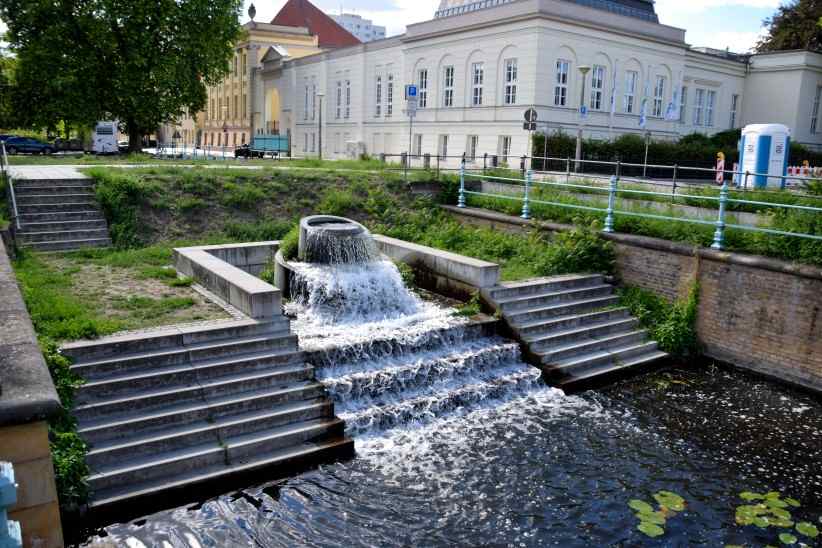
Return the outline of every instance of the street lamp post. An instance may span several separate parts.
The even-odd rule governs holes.
[[[223,127],[222,125],[223,135],[223,160],[225,160],[226,156],[227,137],[227,133],[228,127],[227,122],[224,122]]]
[[[581,72],[582,80],[578,128],[575,155],[575,172],[579,172],[580,166],[580,162],[582,158],[582,146],[583,126],[585,114],[585,92],[586,76],[591,67],[586,65],[582,65],[577,68]]]
[[[318,158],[322,161],[322,135],[323,129],[322,125],[323,105],[323,101],[324,93],[321,92],[316,94],[318,101],[319,108],[318,125]]]

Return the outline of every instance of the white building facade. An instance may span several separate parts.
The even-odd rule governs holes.
[[[819,111],[819,89],[822,85],[822,55],[809,53],[784,60],[779,67],[791,65],[800,89],[795,93],[783,93],[784,110],[794,118],[783,120],[761,95],[794,84],[784,81],[785,69],[773,70],[766,61],[706,53],[691,49],[685,42],[685,30],[659,24],[651,2],[639,0],[485,0],[468,5],[444,1],[435,19],[409,26],[405,35],[291,60],[271,52],[262,60],[260,84],[265,90],[276,89],[280,99],[280,112],[265,112],[289,132],[294,156],[316,156],[320,145],[318,109],[322,103],[322,144],[324,157],[343,157],[354,152],[397,154],[410,149],[412,154],[479,157],[485,153],[510,159],[527,153],[528,132],[523,130],[523,112],[532,106],[538,113],[538,130],[576,132],[581,124],[586,138],[605,139],[626,133],[649,134],[655,139],[674,139],[693,132],[713,133],[761,121],[785,123],[793,128],[800,142],[822,147],[822,125],[811,127],[811,110]],[[409,120],[405,113],[404,84],[415,83],[419,89],[418,110],[409,136]],[[588,66],[583,93],[581,66]],[[581,103],[589,110],[584,120],[579,114]]]
[[[386,27],[373,24],[373,20],[365,19],[359,15],[347,13],[336,14],[329,14],[330,17],[349,32],[359,39],[363,43],[386,38]]]

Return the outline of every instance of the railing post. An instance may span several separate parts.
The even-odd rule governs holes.
[[[483,156],[483,175],[487,174],[486,173],[487,167],[487,160],[488,154],[486,151]]]
[[[723,247],[725,223],[725,212],[728,195],[728,188],[727,181],[724,181],[720,192],[718,218],[716,224],[716,228],[712,245],[710,246],[714,249],[721,250]]]
[[[529,192],[532,181],[533,176],[533,172],[530,168],[526,171],[525,182],[525,187],[523,204],[522,209],[521,218],[526,219],[530,219],[529,198]]]
[[[465,160],[463,159],[460,164],[459,173],[460,184],[459,189],[458,204],[456,205],[460,208],[466,207],[465,196]]]
[[[566,183],[567,185],[570,181],[570,158],[568,155],[566,158]]]
[[[746,191],[747,189],[748,184],[749,172],[750,171],[746,170],[743,182],[743,188],[742,186],[743,191]]]
[[[606,211],[606,215],[605,224],[603,230],[605,232],[610,233],[614,231],[614,217],[615,203],[617,188],[617,176],[611,176],[609,184],[608,207]]]
[[[8,516],[7,511],[17,503],[17,489],[12,464],[7,462],[0,462],[0,546],[11,548],[18,548],[22,547],[22,539],[21,530],[19,522],[8,520]]]
[[[616,163],[615,174],[615,175],[617,178],[621,177],[621,160],[618,159]]]
[[[677,181],[677,176],[678,164],[674,164],[673,168],[672,189],[672,201],[673,201],[676,195]]]

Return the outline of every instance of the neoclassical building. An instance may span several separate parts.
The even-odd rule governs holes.
[[[340,157],[360,151],[396,154],[410,149],[414,153],[520,156],[527,151],[528,134],[523,129],[523,112],[531,106],[538,112],[538,130],[576,132],[581,124],[586,137],[604,139],[624,133],[650,133],[654,139],[673,139],[692,132],[712,133],[752,123],[779,122],[791,126],[794,140],[816,147],[822,146],[822,129],[817,122],[822,84],[822,54],[794,52],[747,56],[688,46],[684,30],[659,23],[651,0],[444,0],[431,20],[408,26],[404,35],[298,57],[281,48],[269,47],[255,67],[255,112],[262,114],[264,125],[290,135],[293,155],[317,155],[320,141],[319,110],[322,104],[322,148],[325,157]],[[418,110],[410,134],[403,87],[412,82],[419,88]],[[583,103],[588,115],[579,115]]]

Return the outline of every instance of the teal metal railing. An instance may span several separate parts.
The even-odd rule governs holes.
[[[17,230],[20,230],[20,222],[15,193],[13,185],[13,181],[10,174],[8,158],[4,142],[0,142],[0,177],[3,183],[8,189],[10,204],[12,227]]]
[[[775,235],[822,240],[822,235],[800,232],[787,231],[745,224],[731,223],[726,220],[726,211],[729,203],[744,204],[763,207],[781,208],[822,214],[822,208],[804,205],[730,198],[728,181],[724,178],[718,196],[708,196],[684,194],[676,194],[675,197],[696,200],[704,200],[718,204],[716,220],[709,220],[618,209],[617,204],[617,196],[621,194],[633,194],[643,196],[658,196],[670,198],[670,193],[619,187],[620,178],[616,175],[606,176],[591,175],[585,174],[585,178],[598,179],[608,179],[608,187],[587,184],[541,180],[535,181],[533,170],[527,169],[523,178],[494,176],[467,171],[462,161],[459,171],[458,207],[462,208],[466,207],[466,197],[471,195],[522,202],[521,218],[530,219],[532,204],[541,204],[564,208],[597,212],[604,214],[605,218],[603,232],[614,232],[614,220],[616,216],[627,216],[711,226],[715,227],[711,248],[722,249],[724,245],[725,231],[729,228]],[[541,185],[581,191],[607,196],[607,207],[536,199],[531,194],[535,185]],[[504,182],[522,188],[522,194],[506,194],[492,193],[466,189],[466,179],[473,179]],[[770,177],[775,176],[749,172],[727,172],[746,177],[764,175]]]
[[[17,501],[17,492],[12,464],[7,462],[0,462],[0,548],[22,548],[22,543],[20,523],[8,519],[8,509],[14,506]]]

